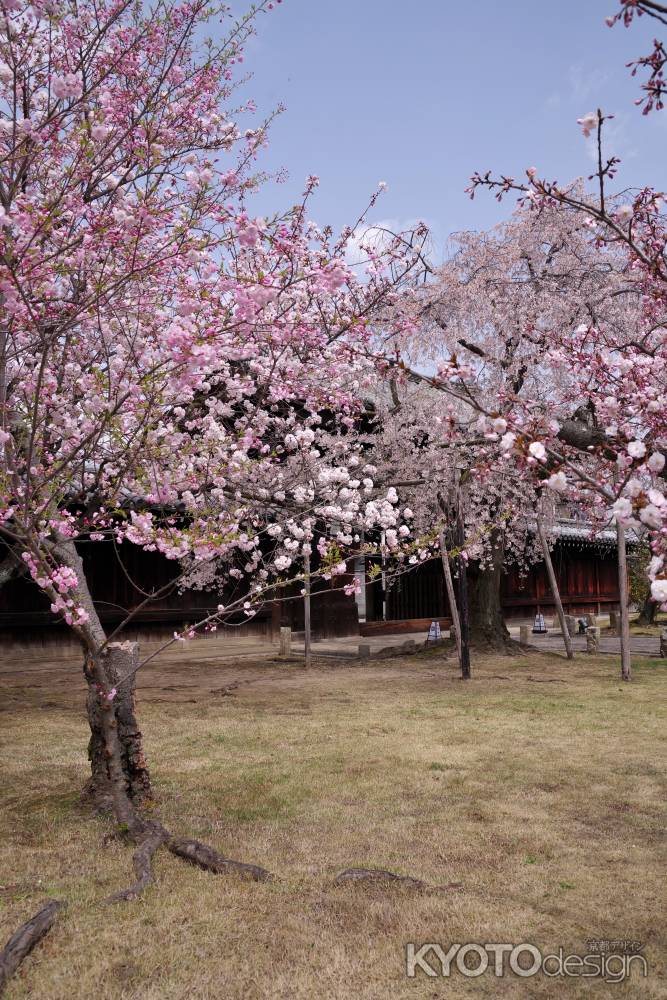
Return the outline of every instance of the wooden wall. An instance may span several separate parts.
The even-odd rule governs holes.
[[[435,618],[449,613],[449,607],[445,590],[444,577],[440,561],[435,559],[425,564],[414,572],[399,576],[388,589],[387,602],[387,618],[394,620],[416,618]]]
[[[619,598],[615,551],[605,551],[593,546],[577,547],[565,544],[556,544],[552,557],[565,610],[574,614],[617,609]],[[440,561],[435,559],[390,582],[386,592],[387,620],[398,620],[444,616],[450,614]],[[554,607],[544,563],[538,563],[523,577],[515,566],[509,566],[503,577],[501,588],[501,600],[506,617],[529,617],[535,614],[538,607],[549,614]],[[378,579],[367,586],[367,621],[380,620],[382,616],[382,589]]]
[[[557,545],[551,555],[562,600],[566,611],[574,614],[618,609],[619,596],[616,556],[615,551],[604,551],[591,546],[581,548],[567,545]],[[538,607],[549,612],[555,608],[544,565],[540,563],[531,569],[527,576],[521,577],[516,567],[510,567],[504,577],[501,594],[503,606],[507,617],[523,617],[533,615]]]
[[[122,568],[110,543],[82,544],[80,547],[91,589],[104,626],[109,630],[142,601],[142,591],[156,588],[174,577],[175,565],[159,555],[128,544],[121,546]],[[619,600],[615,552],[558,544],[552,556],[566,610],[573,613],[617,609]],[[51,614],[48,601],[27,577],[21,577],[0,588],[0,644],[48,643],[68,640],[68,628]],[[440,560],[433,560],[394,580],[386,593],[388,620],[443,618],[449,614]],[[170,635],[175,629],[202,619],[220,603],[230,604],[231,595],[197,591],[178,593],[175,589],[141,611],[125,635],[144,639]],[[358,612],[354,597],[346,597],[340,587],[352,577],[337,578],[335,582],[319,581],[314,587],[311,616],[314,636],[323,638],[358,634]],[[503,577],[502,602],[507,617],[531,617],[538,608],[549,613],[554,608],[544,566],[538,563],[524,578],[511,566]],[[267,602],[252,621],[241,626],[237,634],[276,637],[281,623],[303,631],[303,603],[300,584],[284,590],[280,602]],[[379,578],[366,586],[366,618],[368,622],[382,620],[382,590]]]
[[[177,565],[158,553],[147,552],[137,546],[125,543],[115,551],[111,542],[79,544],[92,596],[103,624],[109,632],[144,600],[142,591],[149,592],[169,583],[178,572]],[[28,638],[40,645],[69,640],[69,631],[66,625],[52,615],[48,600],[26,575],[14,579],[0,589],[0,644],[24,644]],[[174,588],[141,610],[124,633],[128,637],[148,639],[169,635],[187,623],[194,623],[204,618],[221,603],[228,605],[234,598],[246,594],[242,580],[235,591],[229,589],[222,593],[207,591],[187,591],[180,593]],[[324,638],[337,635],[357,634],[358,630],[357,608],[353,597],[346,597],[340,588],[350,577],[337,577],[335,590],[330,582],[322,581],[315,587],[312,602],[313,633]],[[303,629],[303,603],[300,585],[283,591],[279,602],[267,601],[251,621],[239,627],[238,634],[276,636],[281,623],[289,625],[296,630]]]

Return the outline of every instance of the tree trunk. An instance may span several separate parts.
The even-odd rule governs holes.
[[[655,624],[658,605],[657,602],[653,601],[650,596],[644,600],[637,622],[638,625],[647,626]]]
[[[145,824],[140,820],[129,795],[125,773],[124,756],[119,735],[119,724],[114,703],[117,691],[111,687],[107,667],[108,651],[104,651],[86,656],[85,674],[89,682],[89,695],[95,695],[97,702],[96,721],[101,731],[104,749],[106,788],[116,822],[138,843]],[[102,792],[98,787],[95,791],[99,804]]]
[[[493,530],[491,537],[491,560],[485,569],[468,566],[469,588],[469,617],[470,645],[478,647],[505,652],[511,636],[505,625],[501,604],[500,593],[504,556],[504,541],[501,531]]]
[[[118,688],[111,705],[116,720],[121,762],[126,793],[129,799],[138,804],[152,796],[149,773],[142,740],[135,713],[135,674]],[[92,799],[98,808],[109,809],[112,800],[108,754],[106,748],[99,694],[94,678],[86,671],[88,686],[87,709],[91,733],[88,748],[88,755],[91,766],[91,776],[84,789],[84,797]],[[138,657],[138,644],[130,642],[110,644],[104,660],[104,669],[109,687],[114,688],[136,665]]]
[[[112,807],[111,767],[107,743],[104,733],[107,711],[112,713],[115,733],[120,746],[120,760],[127,797],[138,804],[152,796],[149,773],[143,748],[142,737],[135,716],[135,674],[118,688],[118,682],[137,666],[138,644],[130,642],[114,642],[105,647],[106,635],[99,619],[86,579],[83,562],[72,541],[60,539],[54,553],[76,573],[78,581],[76,593],[77,602],[87,611],[88,619],[85,629],[87,652],[84,674],[88,686],[87,711],[91,734],[87,753],[91,764],[91,777],[83,789],[83,797],[92,800],[98,808],[108,810]],[[99,685],[118,689],[103,718],[100,706]]]

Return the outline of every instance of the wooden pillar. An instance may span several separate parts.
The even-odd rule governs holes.
[[[596,552],[594,559],[596,594],[596,614],[600,614],[601,610],[600,595],[601,597],[600,588],[599,556]]]

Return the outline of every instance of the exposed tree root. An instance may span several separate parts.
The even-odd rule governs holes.
[[[127,708],[127,720],[119,705],[115,685],[118,681],[112,670],[114,656],[120,663],[121,655],[128,660],[127,669],[131,669],[136,660],[136,643],[110,644],[108,654],[98,653],[86,657],[85,673],[89,684],[89,709],[94,709],[95,722],[99,730],[99,748],[104,761],[103,788],[98,784],[95,790],[103,794],[110,792],[118,833],[135,846],[133,863],[136,879],[129,887],[109,897],[108,902],[136,900],[153,881],[152,859],[163,843],[175,855],[208,871],[220,874],[235,873],[261,882],[271,877],[267,869],[226,858],[209,846],[193,839],[175,838],[158,820],[143,818],[136,807],[151,789],[141,745],[141,736],[136,725],[133,702]],[[146,788],[139,783],[136,793],[128,776],[131,770],[128,762],[133,755],[145,772]],[[129,745],[133,753],[124,753]],[[128,738],[137,734],[137,741]]]
[[[350,868],[339,873],[334,880],[335,885],[340,886],[351,884],[367,884],[376,885],[385,883],[404,886],[420,891],[437,891],[442,890],[453,891],[463,889],[462,883],[451,883],[440,886],[434,886],[410,876],[402,876],[387,870],[378,869]]]
[[[203,869],[218,874],[238,874],[255,881],[267,881],[273,877],[270,872],[259,866],[240,862],[224,857],[209,846],[197,840],[180,838],[170,838],[167,844],[168,849],[177,856]]]
[[[9,979],[16,971],[29,952],[45,937],[55,921],[58,912],[65,904],[56,900],[51,900],[42,907],[30,920],[25,923],[13,934],[0,954],[0,994],[2,993]]]
[[[399,875],[386,870],[376,869],[350,868],[339,873],[335,879],[335,885],[343,885],[347,883],[378,883],[382,882],[397,883],[416,889],[422,889],[427,886],[424,882],[413,877]]]
[[[270,880],[273,876],[269,871],[257,865],[241,862],[225,857],[208,845],[194,839],[173,837],[168,830],[156,821],[143,821],[137,817],[132,828],[110,836],[137,844],[133,857],[133,866],[137,878],[133,884],[107,898],[108,903],[133,901],[139,897],[154,880],[152,865],[153,857],[162,845],[179,858],[215,874],[234,874],[257,882]],[[106,844],[111,841],[108,834],[104,839]]]
[[[157,823],[155,828],[149,831],[136,849],[133,856],[133,866],[137,879],[131,886],[108,897],[107,902],[131,901],[137,899],[154,880],[152,865],[152,858],[162,844],[168,841],[169,833]]]

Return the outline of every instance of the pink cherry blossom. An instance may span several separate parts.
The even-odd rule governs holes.
[[[310,222],[310,199],[318,178],[309,176],[301,203],[260,218],[246,209],[261,178],[255,162],[268,138],[265,127],[240,129],[235,120],[255,112],[251,101],[238,105],[234,69],[267,1],[261,2],[226,35],[218,29],[230,16],[225,5],[164,0],[156,18],[148,8],[80,0],[33,18],[18,0],[15,26],[0,37],[0,185],[6,194],[0,214],[0,288],[4,333],[13,348],[0,377],[0,430],[0,532],[17,549],[37,586],[90,652],[100,654],[100,630],[73,543],[136,545],[170,559],[177,588],[243,591],[243,601],[227,601],[211,614],[208,628],[237,610],[250,617],[277,581],[299,580],[304,558],[322,535],[331,577],[344,576],[347,553],[373,532],[398,531],[398,493],[389,500],[364,471],[367,443],[357,429],[366,399],[383,376],[371,346],[376,321],[390,332],[405,325],[387,311],[419,269],[425,232],[388,234],[366,265],[351,269],[345,260],[351,229],[339,234]],[[377,196],[375,191],[360,216],[362,225]],[[209,33],[223,40],[206,44]]]
[[[577,122],[581,127],[584,137],[588,138],[592,132],[597,128],[599,120],[598,112],[589,112],[577,120]]]
[[[627,446],[627,452],[632,458],[639,459],[643,457],[646,453],[646,446],[641,440],[633,440]]]

